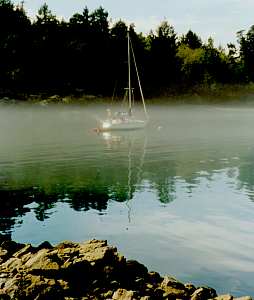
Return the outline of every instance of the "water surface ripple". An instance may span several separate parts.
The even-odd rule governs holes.
[[[190,281],[197,285],[206,284],[213,287],[220,293],[228,292],[237,296],[248,294],[254,296],[253,280],[254,276],[254,153],[254,108],[237,106],[153,105],[149,107],[151,122],[145,130],[133,132],[120,132],[97,134],[91,129],[96,126],[96,119],[103,116],[106,105],[84,106],[50,106],[46,107],[32,106],[2,106],[0,112],[0,232],[12,236],[16,241],[37,244],[44,240],[54,243],[64,240],[82,241],[93,238],[106,239],[117,247],[126,257],[137,259],[155,271],[172,274],[184,281]],[[138,107],[136,113],[142,115]]]

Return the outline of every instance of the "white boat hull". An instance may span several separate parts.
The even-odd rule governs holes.
[[[102,121],[99,127],[99,130],[102,131],[106,131],[125,130],[134,130],[141,129],[145,127],[147,123],[147,121],[141,120],[132,119],[124,120],[124,121],[116,119],[117,120],[112,119],[111,121],[110,119],[108,120]]]

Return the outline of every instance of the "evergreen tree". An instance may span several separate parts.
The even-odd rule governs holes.
[[[150,63],[151,69],[150,76],[150,81],[154,83],[156,87],[168,87],[173,84],[177,81],[177,63],[178,63],[176,55],[177,51],[177,37],[173,26],[168,23],[167,21],[163,21],[159,26],[156,31],[156,35],[150,33],[149,39],[151,44],[150,47]]]
[[[198,35],[194,33],[190,30],[189,30],[186,35],[183,35],[180,41],[180,44],[184,44],[188,46],[189,48],[194,49],[201,48],[202,44],[201,38],[197,36]]]
[[[27,51],[29,40],[29,34],[30,22],[24,11],[22,7],[15,7],[11,1],[7,0],[0,0],[0,84],[3,91],[7,88],[15,89],[19,87],[23,83],[25,74],[24,74],[26,66],[28,62],[27,57]]]
[[[243,69],[247,79],[253,81],[254,79],[254,67],[253,69],[254,61],[254,25],[252,25],[248,31],[247,34],[244,34],[244,31],[239,31],[238,34],[238,41],[240,45],[240,55],[243,66]]]

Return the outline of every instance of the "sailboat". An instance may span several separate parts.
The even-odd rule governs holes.
[[[128,86],[126,89],[125,96],[128,100],[128,109],[125,111],[118,111],[113,114],[110,109],[107,109],[107,117],[105,120],[101,120],[97,130],[102,132],[106,131],[117,130],[132,130],[144,128],[147,124],[148,120],[148,115],[141,85],[138,70],[134,53],[130,37],[129,31],[127,32],[128,50]],[[133,94],[133,89],[131,85],[131,56],[134,64],[140,93],[142,101],[144,112],[144,119],[138,119],[134,117],[133,110],[134,99]]]

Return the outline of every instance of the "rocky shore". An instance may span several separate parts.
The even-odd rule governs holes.
[[[140,299],[144,300],[153,299],[182,299],[201,300],[205,299],[228,300],[252,300],[248,296],[239,298],[235,298],[230,295],[218,295],[214,289],[209,287],[196,287],[190,283],[182,283],[176,279],[170,276],[163,277],[156,272],[149,272],[145,266],[134,260],[126,260],[123,256],[118,253],[116,247],[108,246],[106,241],[93,240],[82,243],[62,242],[54,247],[47,242],[42,243],[39,247],[34,247],[29,244],[20,244],[7,239],[0,235],[0,300],[9,299],[29,299],[27,300],[56,299],[72,300],[81,299],[100,299],[129,300]]]

